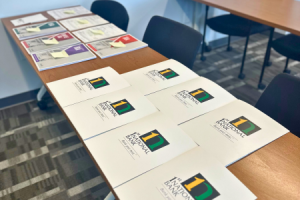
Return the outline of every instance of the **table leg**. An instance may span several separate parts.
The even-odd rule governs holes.
[[[270,34],[268,43],[265,56],[262,68],[260,77],[258,87],[258,89],[265,89],[266,85],[262,83],[265,68],[268,62],[269,57],[268,55],[270,54],[272,42],[274,31],[275,28],[272,28],[270,32]]]

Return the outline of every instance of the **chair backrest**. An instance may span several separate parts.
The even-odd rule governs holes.
[[[202,41],[202,35],[197,31],[185,25],[163,17],[158,16],[154,16],[150,21],[145,32],[144,36],[143,41],[149,45],[149,47],[160,53],[166,57],[174,59],[180,62],[186,66],[192,68],[194,62]]]
[[[280,74],[275,77],[264,92],[257,103],[255,108],[257,108],[269,116],[288,129],[294,134],[300,137],[300,78],[286,74]]]
[[[107,0],[97,0],[92,3],[91,10],[93,13],[98,15],[105,19],[114,24],[118,27],[125,31],[127,31],[129,20],[129,16],[127,12],[127,11],[123,5],[115,1]]]

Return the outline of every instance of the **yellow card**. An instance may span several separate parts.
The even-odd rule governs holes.
[[[100,30],[98,30],[90,29],[90,30],[93,34],[102,35],[104,34],[104,32]]]
[[[39,27],[35,27],[37,28],[27,28],[26,31],[31,32],[40,32],[41,31]]]
[[[67,10],[63,12],[66,14],[75,14],[75,11],[73,10]]]
[[[46,40],[42,40],[44,43],[48,45],[49,44],[59,44],[59,42],[54,38]]]
[[[63,51],[59,52],[54,52],[50,54],[55,58],[60,58],[69,57],[69,55],[65,52],[67,51]]]
[[[122,47],[126,47],[126,45],[120,41],[118,42],[114,42],[108,43],[111,45],[115,47],[121,48]]]
[[[88,24],[90,22],[88,20],[84,20],[78,19],[77,22],[81,24]]]

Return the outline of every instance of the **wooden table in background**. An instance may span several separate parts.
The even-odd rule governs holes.
[[[272,27],[281,29],[295,34],[300,36],[300,22],[299,24],[300,16],[300,1],[294,0],[194,0],[194,1],[208,5],[217,8],[224,10],[236,15],[258,22]]]
[[[300,139],[291,133],[288,133],[270,144],[255,152],[243,159],[229,166],[228,169],[252,191],[258,198],[263,200],[268,199],[272,200],[277,199],[287,200],[300,199]],[[167,58],[148,47],[138,50],[104,59],[97,58],[93,60],[39,72],[36,67],[31,57],[25,50],[12,30],[14,27],[10,20],[20,18],[28,15],[23,15],[1,19],[8,33],[16,43],[26,58],[32,66],[44,84],[54,81],[102,68],[110,66],[120,74],[150,65],[166,60]],[[102,171],[100,166],[94,160],[79,134],[76,132],[82,143],[110,188],[116,196],[109,183]],[[250,2],[255,0],[204,0],[203,3],[211,1],[212,2],[235,2],[236,6],[241,2],[247,1]],[[48,90],[52,97],[55,101],[72,126],[74,127],[60,106],[53,94]],[[55,20],[46,12],[40,12],[51,21]],[[267,0],[256,0],[257,1],[265,2]],[[273,0],[273,2],[279,2],[279,0]],[[298,31],[300,32],[300,22]],[[283,5],[285,8],[287,5]]]

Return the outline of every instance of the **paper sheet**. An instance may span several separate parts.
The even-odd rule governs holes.
[[[75,6],[77,7],[73,7],[60,9],[55,10],[47,11],[47,13],[57,20],[72,17],[82,15],[88,14],[92,14],[91,11],[90,11],[85,8],[81,6]]]
[[[90,16],[83,16],[81,17],[68,19],[60,21],[61,24],[65,26],[68,30],[72,31],[80,29],[88,28],[89,27],[101,25],[109,23],[108,21],[104,19],[97,15],[92,15]],[[86,23],[87,22],[89,23]]]
[[[79,38],[81,40],[86,43],[94,41],[99,40],[105,39],[118,36],[124,34],[126,34],[126,32],[122,30],[113,24],[107,24],[103,25],[93,27],[73,32],[73,34]],[[103,32],[105,34],[100,34]]]
[[[107,67],[100,69],[81,74],[60,80],[52,82],[47,84],[52,93],[55,97],[61,106],[64,107],[87,100],[96,97],[120,90],[130,86],[130,84],[119,75],[115,70],[110,67]]]
[[[85,142],[86,145],[96,162],[100,165],[102,170],[112,186],[115,187],[128,181],[168,161],[197,146],[190,137],[185,134],[177,125],[161,113],[158,112],[131,123],[106,133],[90,139]],[[107,163],[112,157],[113,161]]]
[[[45,21],[49,19],[44,16],[45,15],[39,14],[35,14],[37,15],[34,15],[26,17],[13,20],[10,21],[12,22],[14,26],[18,26],[31,23],[35,23]]]
[[[236,100],[226,105],[211,112],[180,125],[181,128],[193,138],[195,142],[199,144],[204,149],[211,153],[214,156],[225,166],[227,166],[246,156],[256,150],[266,145],[276,139],[289,132],[288,130],[269,117],[252,106],[239,100]]]

